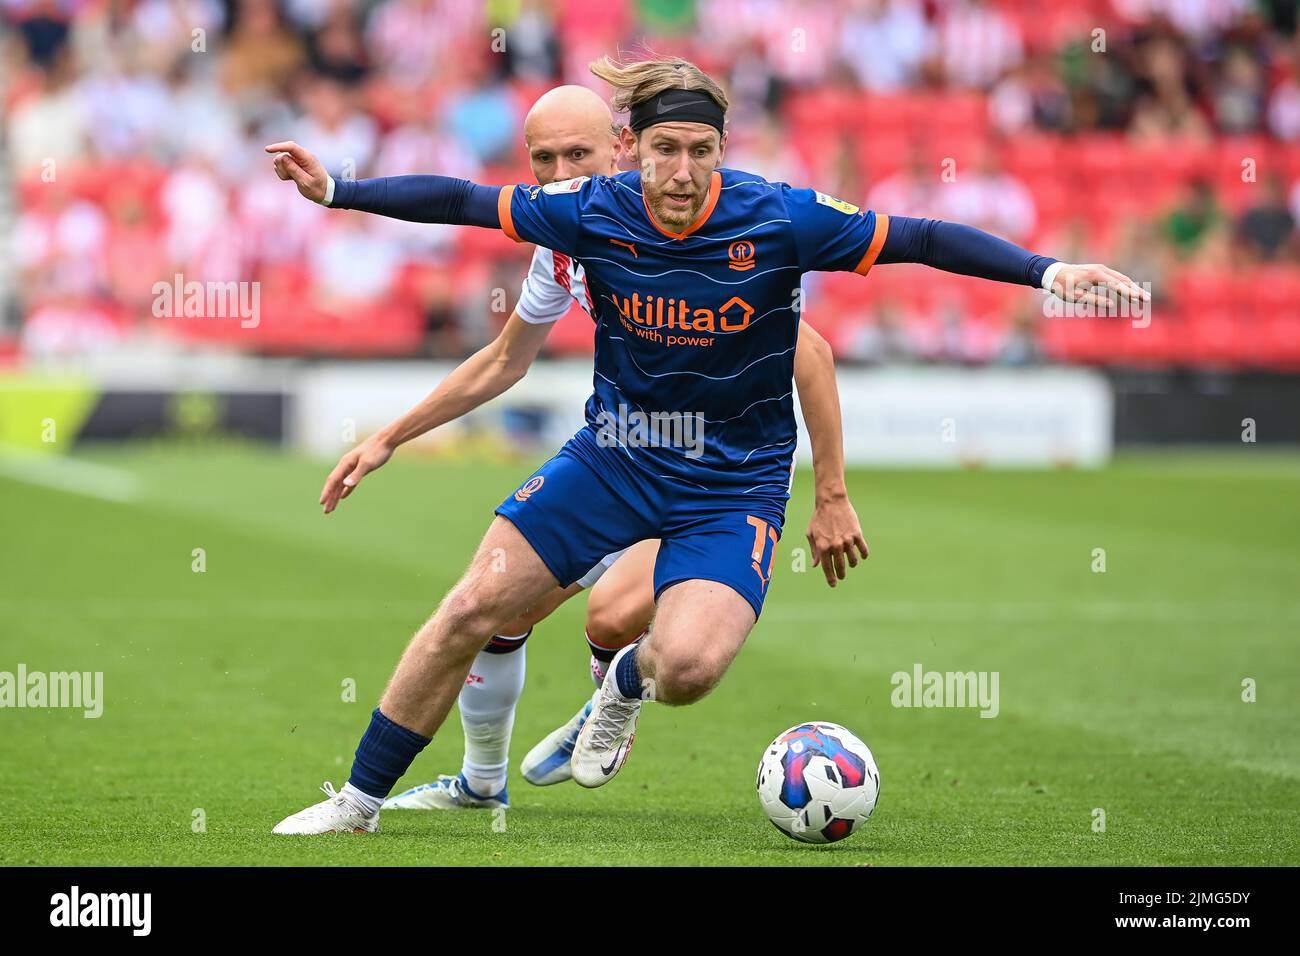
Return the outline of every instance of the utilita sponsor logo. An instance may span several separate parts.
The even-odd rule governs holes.
[[[754,307],[738,296],[733,296],[716,309],[697,305],[680,298],[635,293],[629,297],[610,296],[623,324],[641,338],[669,345],[712,346],[714,333],[732,333],[742,331],[750,325],[754,314]],[[665,331],[678,333],[665,335]],[[708,333],[703,335],[685,333]]]

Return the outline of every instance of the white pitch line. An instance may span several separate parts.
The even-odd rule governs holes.
[[[120,469],[61,456],[19,453],[7,448],[0,458],[0,475],[21,482],[83,496],[121,503],[136,500],[139,496],[139,483],[134,475]]]

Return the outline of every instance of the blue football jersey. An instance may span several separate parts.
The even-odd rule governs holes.
[[[588,425],[614,439],[601,442],[616,446],[651,475],[709,488],[786,496],[796,441],[793,374],[804,271],[868,271],[884,243],[889,219],[817,192],[768,181],[754,174],[724,168],[713,173],[708,201],[696,221],[682,233],[669,233],[652,220],[641,191],[639,172],[503,189],[499,203],[501,226],[509,236],[576,257],[583,264],[596,320],[594,390],[585,410]],[[611,420],[630,427],[611,431]]]

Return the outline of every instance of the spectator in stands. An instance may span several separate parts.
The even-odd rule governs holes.
[[[1099,55],[1093,51],[1092,38],[1067,44],[1062,51],[1062,80],[1070,91],[1070,130],[1125,130],[1130,124],[1139,81],[1130,66],[1135,54],[1121,36],[1111,35],[1107,35],[1107,55]]]
[[[838,351],[843,357],[851,360],[876,364],[894,364],[916,360],[916,351],[905,328],[901,306],[895,300],[884,300],[875,311],[874,321],[868,318],[850,322],[837,341]]]
[[[400,255],[396,243],[384,237],[361,213],[347,213],[327,218],[325,230],[308,247],[308,256],[313,294],[316,304],[323,308],[344,314],[365,304],[381,299],[394,285],[400,265]]]
[[[1039,363],[1043,357],[1038,342],[1038,328],[1041,323],[1042,314],[1037,303],[1021,302],[1016,308],[1011,325],[999,346],[996,362],[1003,365],[1014,366],[1025,366]]]
[[[747,128],[734,130],[729,136],[727,155],[728,165],[754,173],[774,182],[804,183],[814,181],[783,127],[765,113],[760,119]]]
[[[56,0],[32,0],[13,4],[10,14],[24,45],[26,56],[30,63],[47,71],[53,68],[65,51],[70,33],[69,16],[70,11]]]
[[[358,108],[355,91],[331,76],[311,74],[301,82],[301,101],[306,114],[297,125],[292,138],[300,142],[310,143],[330,174],[337,178],[356,179],[368,175],[377,146],[378,132],[375,122]]]
[[[1151,20],[1167,25],[1180,34],[1198,41],[1209,39],[1216,31],[1223,31],[1235,24],[1252,4],[1252,0],[1198,0],[1192,3],[1185,0],[1111,0],[1128,20],[1141,22]]]
[[[456,139],[478,162],[489,163],[502,159],[508,151],[517,146],[521,119],[516,102],[505,86],[471,88],[456,96],[443,117],[447,129]]]
[[[38,303],[33,307],[22,329],[21,344],[24,353],[31,356],[63,358],[100,353],[123,340],[125,329],[110,309],[101,303],[79,299],[68,294],[54,296]]]
[[[1246,252],[1259,260],[1273,261],[1294,250],[1296,219],[1287,206],[1281,179],[1275,173],[1265,177],[1262,188],[1264,194],[1260,201],[1246,209],[1238,223],[1238,233]]]
[[[1000,12],[981,0],[954,0],[941,15],[938,38],[939,56],[947,80],[955,85],[983,89],[989,88],[1006,72],[1019,64],[1023,56],[1023,44],[1017,27]]]
[[[1291,45],[1292,49],[1288,58],[1288,75],[1274,89],[1268,109],[1268,125],[1273,135],[1284,141],[1293,142],[1300,141],[1300,34],[1296,35]]]
[[[1072,116],[1070,93],[1056,74],[1048,56],[1038,56],[1009,72],[992,91],[989,102],[990,117],[999,131],[1007,136],[1019,134],[1033,127],[1045,130],[1064,131],[1070,127]]]
[[[873,92],[888,93],[903,90],[915,84],[924,60],[934,42],[932,29],[926,21],[921,5],[913,0],[848,0],[839,34],[839,54],[843,62],[853,69],[862,88]],[[871,51],[871,55],[864,56],[862,51]]]
[[[248,168],[246,164],[235,161],[239,150],[238,145],[245,141],[243,122],[234,102],[219,86],[212,71],[203,69],[206,64],[200,57],[186,57],[177,60],[169,70],[160,126],[166,133],[155,142],[155,157],[166,164],[179,162],[189,155],[196,155],[212,163],[225,174],[232,185],[241,180]]]
[[[223,52],[224,84],[232,93],[243,98],[284,95],[290,80],[306,62],[306,48],[302,37],[287,28],[281,17],[275,0],[238,0],[234,22]]]
[[[34,87],[14,107],[8,123],[8,138],[14,171],[20,177],[56,176],[60,168],[66,170],[85,158],[89,151],[86,116],[83,102],[74,83],[74,67],[72,59],[65,53],[48,66],[36,70]]]
[[[1224,56],[1220,76],[1213,91],[1213,110],[1216,125],[1220,131],[1230,134],[1246,134],[1256,132],[1262,123],[1266,100],[1262,71],[1254,55],[1242,46],[1232,46]]]
[[[309,61],[313,70],[319,75],[331,78],[342,84],[349,85],[361,82],[369,72],[369,59],[361,33],[348,5],[340,5],[332,8],[320,28],[311,36],[309,44]]]
[[[1162,234],[1159,223],[1145,217],[1129,216],[1120,223],[1114,252],[1107,261],[1117,261],[1135,281],[1141,284],[1150,284],[1152,295],[1156,301],[1162,301],[1165,295],[1167,278],[1171,273],[1176,263],[1177,256]]]
[[[161,76],[167,75],[179,64],[193,60],[196,52],[213,50],[221,42],[220,34],[225,24],[225,9],[220,0],[139,0],[124,18],[128,44],[116,52],[128,53],[133,63],[140,65]],[[78,36],[78,49],[84,55],[90,37]],[[118,45],[96,38],[95,42],[111,50]],[[104,28],[112,29],[106,22]]]
[[[118,183],[109,191],[106,200],[109,218],[105,247],[107,290],[113,300],[122,306],[129,318],[139,320],[149,313],[155,282],[170,280],[171,273],[157,224],[152,222],[144,191],[129,183]]]
[[[157,144],[172,134],[163,128],[162,122],[170,114],[170,92],[160,77],[142,68],[124,51],[112,57],[104,69],[83,77],[79,89],[86,125],[95,152],[101,160],[122,160],[155,153]]]
[[[513,77],[539,83],[556,81],[560,74],[560,44],[555,25],[541,0],[524,0],[513,7],[513,19],[500,25],[505,31],[503,36],[508,38],[500,55],[494,58],[498,79]],[[687,13],[694,9],[687,3]]]
[[[942,182],[937,194],[937,204],[928,211],[930,216],[969,224],[1022,244],[1028,241],[1036,227],[1037,214],[1032,195],[1024,184],[1002,168],[996,150],[986,146],[980,151],[974,169],[963,169],[959,162],[952,182]]]
[[[940,169],[937,161],[932,161],[918,143],[913,148],[906,168],[879,182],[868,194],[867,204],[871,209],[889,210],[894,214],[908,216],[934,216],[940,182]]]
[[[730,74],[728,87],[731,103],[730,117],[733,129],[759,121],[775,113],[783,90],[764,59],[761,44],[757,39],[752,39],[737,49]]]
[[[1183,52],[1177,43],[1166,37],[1157,37],[1143,46],[1141,59],[1144,66],[1140,93],[1131,126],[1131,133],[1136,140],[1156,143],[1204,143],[1211,138],[1211,126],[1195,105],[1190,75]]]
[[[483,20],[484,4],[454,0],[388,0],[373,6],[366,26],[366,38],[373,61],[379,68],[404,84],[416,84],[429,80],[450,62],[459,69],[464,68],[475,47],[466,47],[463,39],[471,35],[482,39],[489,36]]]
[[[1288,211],[1280,178],[1223,197],[1230,207],[1244,193],[1245,212],[1229,217],[1208,180],[1192,182],[1169,209],[1160,186],[1184,183],[1199,152],[1219,162],[1219,133],[1277,138],[1258,155],[1266,177],[1300,142],[1300,46],[1293,5],[1275,1],[1256,14],[1249,0],[1107,0],[1094,10],[1108,50],[1094,53],[1085,15],[991,0],[606,0],[600,3],[505,0],[0,0],[4,160],[17,176],[18,220],[10,235],[29,355],[119,342],[127,322],[139,322],[141,279],[180,271],[195,279],[258,278],[282,309],[319,293],[331,308],[355,308],[355,316],[393,318],[385,347],[414,349],[419,334],[399,335],[403,315],[423,327],[430,354],[457,355],[485,337],[489,291],[516,285],[527,251],[488,233],[382,219],[357,230],[316,205],[293,201],[256,170],[262,144],[292,129],[339,174],[359,176],[435,172],[482,181],[523,180],[517,157],[519,111],[542,86],[563,78],[585,83],[590,58],[638,44],[702,59],[727,80],[733,106],[727,163],[892,213],[967,221],[1073,261],[1107,254],[1154,290],[1189,264],[1233,268],[1299,260],[1300,181],[1293,178]],[[881,309],[847,296],[828,319],[841,354],[873,361],[915,357],[1025,362],[1034,356],[1034,315],[1017,316],[1002,343],[969,300],[937,310],[902,284]],[[1159,148],[1143,150],[1141,171],[1096,133],[1112,130]],[[1007,135],[1006,153],[977,156],[967,140],[985,141],[985,122]],[[334,330],[332,342],[365,351],[365,319]],[[889,123],[861,125],[864,101],[877,98]],[[955,182],[942,181],[940,159],[958,158]],[[1118,192],[1140,181],[1138,201]],[[1121,184],[1088,192],[1092,182]],[[168,322],[164,335],[187,334]],[[251,333],[240,347],[260,347]]]
[[[1193,181],[1187,189],[1184,198],[1165,216],[1162,226],[1163,238],[1184,258],[1193,258],[1212,235],[1224,228],[1225,216],[1216,198],[1212,185],[1208,180],[1201,178]]]

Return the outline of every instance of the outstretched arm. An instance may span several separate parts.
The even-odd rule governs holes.
[[[302,196],[333,207],[358,210],[409,221],[498,228],[516,242],[530,242],[575,256],[582,231],[581,208],[590,196],[588,176],[542,187],[487,186],[456,178],[432,175],[395,176],[353,181],[334,181],[317,158],[295,142],[283,141],[264,148],[274,155],[274,168],[280,179],[294,182]]]
[[[458,366],[418,405],[344,455],[328,477],[319,498],[326,514],[332,512],[341,500],[351,494],[363,477],[386,463],[398,446],[439,426],[456,419],[504,392],[523,377],[539,352],[552,325],[528,323],[513,312],[498,338]]]
[[[479,185],[466,180],[434,175],[410,175],[350,181],[335,181],[315,156],[295,142],[286,141],[265,146],[266,152],[275,154],[274,169],[281,180],[293,180],[302,195],[316,202],[336,208],[353,209],[414,222],[441,223],[501,228],[499,201],[503,187]]]
[[[1126,276],[1101,264],[1068,265],[1044,256],[1036,255],[1012,243],[970,226],[938,220],[879,215],[876,229],[886,228],[887,233],[876,260],[879,264],[905,262],[921,263],[946,271],[994,280],[1041,287],[1066,301],[1106,307],[1109,292],[1129,300],[1149,301],[1149,294]]]
[[[812,552],[814,565],[820,565],[830,586],[845,578],[845,561],[851,567],[857,567],[859,553],[864,560],[869,554],[857,515],[848,497],[845,481],[841,410],[836,382],[833,356],[829,343],[801,319],[795,358],[795,380],[804,419],[812,447],[815,488],[815,507],[806,535]]]

